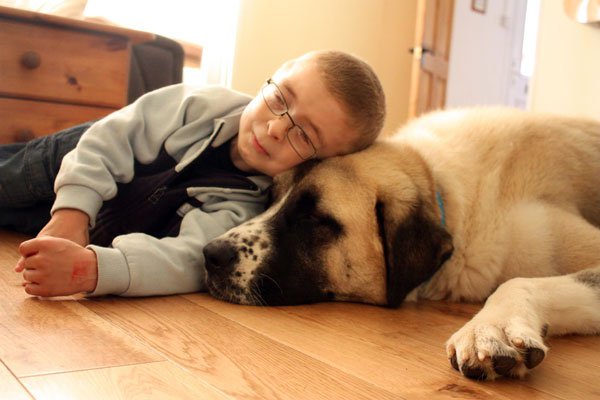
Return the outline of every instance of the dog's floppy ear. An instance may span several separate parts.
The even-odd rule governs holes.
[[[425,207],[422,200],[402,219],[394,210],[394,201],[389,200],[377,202],[376,209],[380,232],[383,243],[386,264],[387,300],[387,306],[396,307],[402,302],[409,292],[430,278],[452,254],[453,249],[451,237],[442,224],[426,212]]]

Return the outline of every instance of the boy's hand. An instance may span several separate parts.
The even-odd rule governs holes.
[[[19,248],[22,257],[15,268],[16,272],[23,273],[25,291],[29,294],[46,297],[68,295],[95,290],[97,282],[97,261],[95,253],[91,250],[83,247],[76,243],[66,239],[45,236],[22,242]]]
[[[85,246],[89,244],[89,233],[88,229],[89,221],[89,216],[82,211],[74,209],[59,209],[53,213],[51,219],[38,234],[37,237],[47,236],[51,236],[70,240],[82,246]]]

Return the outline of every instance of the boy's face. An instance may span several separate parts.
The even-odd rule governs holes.
[[[326,87],[314,59],[305,56],[283,66],[273,76],[272,80],[277,84],[288,106],[288,112],[296,124],[302,128],[316,149],[316,157],[324,158],[349,152],[351,144],[358,134],[349,124],[347,113]],[[237,166],[249,171],[256,171],[272,176],[289,169],[304,161],[286,139],[286,135],[292,124],[287,115],[278,116],[273,113],[266,104],[260,91],[242,113],[236,146],[232,150],[232,157]]]

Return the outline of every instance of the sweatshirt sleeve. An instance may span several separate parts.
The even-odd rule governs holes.
[[[96,289],[87,296],[97,296],[109,294],[124,296],[138,296],[165,295],[201,291],[205,290],[205,273],[203,248],[207,242],[263,211],[266,194],[248,201],[232,200],[224,200],[210,204],[205,208],[195,208],[184,215],[178,236],[159,239],[142,233],[134,233],[116,237],[110,248],[88,245],[96,254],[98,259],[98,281]]]
[[[63,208],[75,208],[87,213],[90,218],[90,225],[94,226],[96,217],[104,201],[114,198],[117,193],[117,183],[127,183],[133,179],[135,162],[148,163],[156,159],[163,145],[171,155],[180,156],[194,143],[190,138],[198,137],[200,131],[208,134],[213,131],[214,119],[248,103],[248,96],[217,87],[198,88],[180,84],[163,88],[144,95],[132,104],[96,122],[82,136],[76,148],[64,157],[54,185],[56,196],[52,211]]]

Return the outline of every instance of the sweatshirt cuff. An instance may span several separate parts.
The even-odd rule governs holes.
[[[96,289],[92,292],[85,293],[88,296],[98,296],[111,294],[114,295],[120,295],[128,290],[130,283],[130,275],[127,261],[123,253],[118,249],[89,245],[88,248],[95,252],[97,259],[97,263],[98,277]]]
[[[90,219],[90,227],[94,226],[96,221],[96,217],[103,203],[101,196],[95,191],[87,187],[78,185],[65,185],[60,187],[57,191],[55,200],[51,210],[52,215],[56,210],[66,208],[77,209],[87,213]]]

